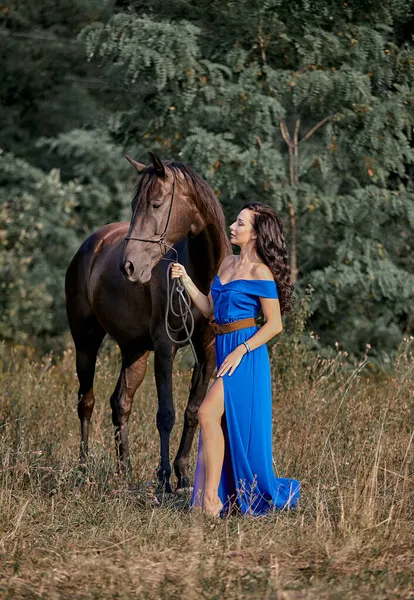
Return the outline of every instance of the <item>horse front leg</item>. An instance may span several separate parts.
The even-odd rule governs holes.
[[[177,349],[172,347],[171,343],[165,341],[154,345],[154,369],[158,399],[158,408],[156,418],[156,423],[160,438],[160,462],[157,471],[157,477],[160,485],[166,493],[171,493],[170,478],[171,473],[170,458],[170,436],[175,420],[175,411],[173,402],[172,383],[172,370],[173,360]]]
[[[132,407],[133,398],[136,391],[142,382],[146,372],[149,351],[138,354],[139,358],[135,355],[131,357],[123,351],[121,370],[116,387],[111,397],[112,419],[115,429],[115,439],[116,449],[120,472],[125,473],[129,476],[132,472],[129,449],[128,430],[128,423]]]
[[[207,333],[202,337],[193,340],[199,363],[193,370],[189,397],[186,409],[184,415],[184,424],[179,448],[174,463],[174,470],[178,480],[177,487],[177,492],[182,492],[191,487],[188,471],[189,456],[198,422],[198,409],[205,398],[209,382],[216,366],[214,343],[214,337],[211,337],[211,333]]]

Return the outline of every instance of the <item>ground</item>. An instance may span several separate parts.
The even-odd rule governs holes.
[[[117,351],[105,348],[98,360],[96,384],[97,402],[93,418],[91,454],[85,471],[78,464],[79,427],[76,407],[78,395],[71,345],[60,360],[49,357],[37,362],[27,348],[2,349],[0,369],[0,596],[5,598],[194,599],[268,598],[277,600],[322,599],[365,599],[414,598],[413,574],[413,457],[414,369],[412,355],[406,347],[387,376],[367,376],[366,362],[346,368],[341,353],[331,360],[312,359],[300,355],[279,375],[277,345],[272,349],[274,464],[276,474],[301,480],[302,494],[299,511],[273,514],[263,518],[233,516],[219,522],[188,511],[188,496],[158,496],[153,484],[158,457],[158,436],[155,425],[156,398],[152,365],[135,399],[130,430],[133,476],[130,484],[116,473],[109,400],[117,375]],[[177,448],[191,373],[178,359],[174,374],[174,392],[177,418],[172,439],[173,453]],[[196,447],[194,443],[190,465],[194,471]]]

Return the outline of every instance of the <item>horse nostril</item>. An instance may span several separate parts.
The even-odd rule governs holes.
[[[132,276],[132,275],[134,272],[134,266],[132,262],[128,261],[125,264],[125,271],[128,276]]]

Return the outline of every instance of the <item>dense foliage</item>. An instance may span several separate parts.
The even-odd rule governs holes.
[[[5,68],[0,89],[0,97],[8,116],[3,137],[3,192],[5,199],[16,198],[12,208],[29,220],[35,203],[49,203],[47,218],[65,228],[61,204],[39,194],[23,209],[30,184],[23,177],[20,186],[6,174],[23,158],[45,182],[54,178],[47,172],[58,167],[61,173],[61,197],[72,206],[68,218],[73,222],[67,240],[56,254],[52,279],[60,279],[60,287],[44,278],[44,298],[16,311],[16,292],[10,292],[7,268],[1,276],[4,306],[16,315],[13,323],[6,315],[1,335],[12,339],[21,333],[57,335],[64,329],[63,319],[47,316],[52,307],[58,315],[63,301],[61,281],[73,247],[98,225],[127,218],[134,177],[121,155],[126,151],[145,162],[148,150],[192,164],[213,186],[223,205],[229,224],[245,201],[260,200],[275,206],[285,222],[297,295],[302,297],[309,283],[314,289],[309,327],[319,335],[322,346],[332,346],[337,340],[352,353],[361,354],[369,342],[379,360],[395,350],[403,333],[412,331],[414,287],[413,89],[414,66],[411,3],[405,0],[346,2],[321,1],[317,11],[310,1],[265,0],[261,3],[201,0],[191,3],[186,0],[111,3],[83,2],[60,3],[59,10],[49,0],[39,0],[34,9],[15,1],[3,13],[3,53]],[[27,259],[27,272],[48,268],[47,252],[35,257],[29,243],[18,248],[10,235],[6,208],[2,243],[6,245],[8,261]],[[30,319],[50,324],[33,329]],[[22,289],[37,279],[28,274]],[[53,305],[45,298],[53,296]]]

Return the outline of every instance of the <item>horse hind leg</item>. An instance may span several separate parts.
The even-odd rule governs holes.
[[[120,471],[129,475],[132,473],[129,449],[128,430],[128,423],[132,407],[133,398],[136,391],[141,384],[145,376],[148,361],[149,351],[145,351],[140,355],[138,359],[128,360],[123,354],[122,366],[116,387],[110,399],[112,411],[112,420],[115,427],[115,442]]]
[[[76,352],[76,369],[79,382],[78,397],[78,414],[80,421],[81,432],[80,455],[81,462],[85,461],[88,452],[89,430],[89,426],[95,402],[93,387],[93,383],[95,372],[97,354],[106,333],[100,326],[96,319],[92,318],[87,322],[83,323],[83,327],[78,329],[78,333],[74,335],[74,339]]]

